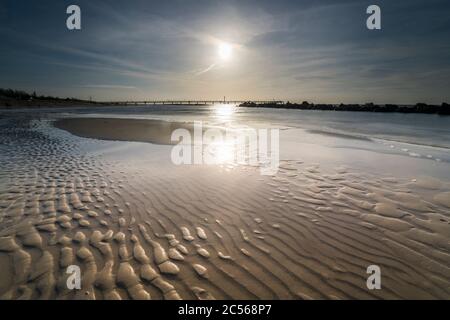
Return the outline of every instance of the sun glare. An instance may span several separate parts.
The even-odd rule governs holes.
[[[225,42],[221,42],[218,47],[218,51],[219,57],[223,60],[227,60],[231,58],[232,53],[232,49],[233,49],[231,44]]]
[[[224,121],[227,120],[229,120],[232,116],[235,110],[235,109],[234,105],[228,104],[221,104],[219,105],[215,105],[214,107],[216,115],[217,118]]]

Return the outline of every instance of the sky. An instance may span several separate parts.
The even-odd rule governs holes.
[[[173,99],[224,99],[254,100],[274,99],[320,103],[435,103],[450,102],[450,0],[398,0],[394,1],[330,0],[319,1],[311,0],[229,0],[104,1],[58,0],[50,1],[0,0],[0,87],[34,91],[40,94],[108,101],[118,100]],[[66,7],[76,3],[81,9],[81,30],[68,30],[66,26]],[[367,6],[377,4],[381,9],[381,30],[368,30],[366,26]],[[226,55],[219,51],[225,47]]]

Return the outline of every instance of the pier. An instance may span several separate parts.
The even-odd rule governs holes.
[[[117,101],[105,102],[106,104],[117,105],[203,105],[226,104],[234,104],[238,105],[243,103],[266,104],[283,104],[285,101],[275,100],[215,100],[145,100],[143,101]]]

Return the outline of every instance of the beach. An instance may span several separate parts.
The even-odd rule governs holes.
[[[436,115],[385,114],[299,110],[277,110],[217,105],[213,106],[163,106],[68,108],[29,110],[0,110],[0,299],[353,299],[450,299],[450,118]],[[260,164],[235,163],[228,158],[229,147],[219,145],[212,156],[220,160],[217,164],[176,165],[171,161],[172,133],[176,128],[192,132],[195,121],[219,130],[278,129],[280,133],[280,160],[277,172],[271,175],[261,175]],[[381,268],[381,291],[367,288],[367,268],[373,264]],[[67,266],[76,265],[81,269],[81,290],[67,288]]]

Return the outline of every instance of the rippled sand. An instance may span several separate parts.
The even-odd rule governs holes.
[[[410,180],[359,172],[348,167],[327,168],[299,161],[283,161],[276,176],[261,176],[257,168],[242,166],[186,166],[156,165],[145,162],[131,162],[102,156],[95,152],[103,143],[92,139],[78,138],[53,127],[46,121],[8,119],[0,127],[1,159],[0,186],[0,294],[2,299],[342,299],[404,298],[450,299],[450,182],[429,178]],[[66,267],[74,263],[82,268],[82,290],[68,290]],[[381,266],[383,290],[368,290],[366,268],[374,264]]]

